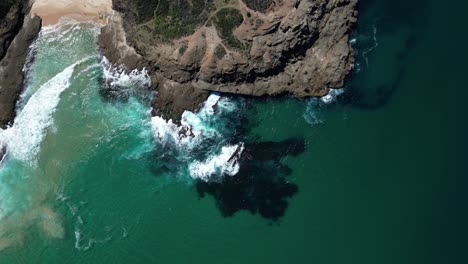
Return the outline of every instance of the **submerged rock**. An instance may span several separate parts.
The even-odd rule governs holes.
[[[354,55],[349,43],[349,33],[356,20],[357,13],[356,8],[358,0],[270,0],[266,1],[246,0],[217,1],[119,0],[113,0],[113,8],[120,13],[116,14],[108,25],[102,29],[100,44],[105,55],[113,63],[125,63],[129,68],[138,67],[147,67],[152,75],[153,87],[159,91],[155,105],[165,117],[178,119],[185,110],[193,110],[206,99],[209,91],[258,96],[288,94],[298,97],[317,96],[326,95],[330,89],[341,87],[354,62]]]

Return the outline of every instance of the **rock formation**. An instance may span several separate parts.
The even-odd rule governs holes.
[[[356,20],[357,13],[356,8],[357,0],[182,0],[178,1],[162,0],[113,0],[113,8],[118,12],[102,30],[100,42],[104,55],[113,63],[126,65],[130,68],[147,68],[151,74],[154,88],[158,90],[155,108],[166,118],[177,119],[185,109],[194,109],[205,99],[210,91],[257,96],[289,94],[297,97],[322,96],[328,93],[330,89],[342,86],[354,63],[354,55],[349,43],[349,33]]]
[[[41,27],[41,19],[37,17],[32,18],[29,14],[30,6],[27,1],[17,0],[4,0],[0,5],[0,127],[5,128],[13,122],[15,115],[15,106],[18,98],[23,86],[24,76],[23,68],[28,54],[29,47],[38,35]]]

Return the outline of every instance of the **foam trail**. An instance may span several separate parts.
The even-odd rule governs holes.
[[[366,65],[369,66],[368,58],[367,54],[368,54],[378,47],[379,45],[377,38],[377,28],[374,24],[373,27],[373,38],[372,36],[373,41],[373,45],[364,51],[363,52],[362,54],[365,59]]]
[[[53,115],[60,100],[61,93],[70,86],[70,82],[75,66],[79,63],[75,63],[67,68],[44,84],[39,89],[29,100],[22,111],[17,117],[13,126],[0,132],[0,142],[7,147],[7,151],[15,158],[19,160],[30,162],[36,157],[41,143],[45,135],[45,129],[51,126],[53,122],[52,114]]]
[[[313,126],[316,125],[323,124],[324,122],[323,118],[321,114],[320,105],[320,99],[318,98],[311,98],[307,104],[306,109],[303,115],[304,118],[307,123]]]
[[[319,97],[311,98],[307,103],[306,109],[303,115],[304,118],[307,123],[314,126],[315,125],[324,124],[323,116],[323,112],[322,114],[323,108],[327,107],[336,101],[338,97],[344,93],[346,89],[330,89],[329,93],[323,97]]]

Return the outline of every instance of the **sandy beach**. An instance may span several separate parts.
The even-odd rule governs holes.
[[[67,17],[82,21],[92,21],[100,23],[105,23],[108,17],[112,12],[112,0],[33,0],[32,13],[34,15],[40,16],[43,21],[43,25],[45,26],[57,23],[62,17]]]

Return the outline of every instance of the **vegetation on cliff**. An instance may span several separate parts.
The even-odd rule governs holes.
[[[131,69],[136,66],[149,68],[154,89],[158,89],[157,107],[164,116],[176,119],[187,109],[193,110],[205,99],[210,91],[259,96],[288,94],[299,97],[316,96],[325,96],[331,89],[342,87],[345,79],[351,70],[354,62],[354,54],[349,42],[350,31],[356,21],[358,0],[143,0],[113,0],[113,8],[121,13],[122,19],[117,18],[102,30],[100,40],[104,55],[114,63],[126,63]],[[113,45],[117,36],[124,45]]]
[[[182,0],[178,1],[162,0],[138,0],[129,4],[135,15],[135,20],[138,30],[138,35],[145,39],[151,39],[152,43],[165,42],[169,42],[176,39],[193,34],[200,26],[214,24],[219,28],[228,45],[238,48],[242,48],[242,43],[232,34],[233,30],[241,24],[243,19],[238,7],[239,3],[238,0]]]
[[[240,26],[243,21],[243,17],[237,9],[233,8],[225,8],[218,11],[213,18],[213,22],[217,29],[221,38],[226,41],[229,46],[236,48],[242,48],[243,46],[241,42],[233,35],[233,31]]]
[[[245,4],[251,9],[257,11],[264,12],[268,10],[268,8],[272,7],[275,3],[275,1],[273,0],[244,0]]]

